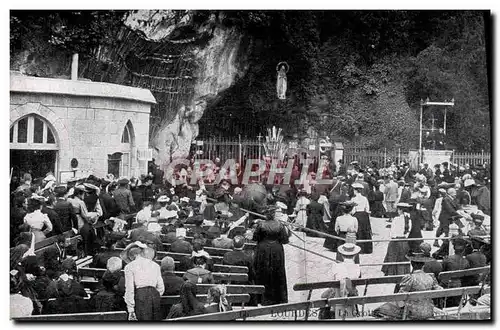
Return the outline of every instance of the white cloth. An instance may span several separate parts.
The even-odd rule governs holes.
[[[47,227],[45,231],[49,232],[53,230],[52,224],[50,220],[46,214],[41,213],[41,210],[38,209],[33,212],[28,214],[24,217],[24,223],[30,226],[31,229],[38,230],[42,230],[43,226],[46,225]]]
[[[324,212],[323,221],[328,222],[329,222],[331,218],[330,211],[330,207],[328,199],[325,195],[320,195],[319,200],[318,198],[318,203],[322,204],[324,207]]]
[[[155,262],[137,255],[135,260],[125,266],[124,272],[125,274],[125,292],[124,299],[127,305],[127,310],[130,314],[135,311],[135,289],[146,287],[155,287],[161,296],[164,291],[164,283],[161,274],[160,266]]]
[[[370,212],[370,209],[368,199],[360,194],[361,195],[355,196],[350,201],[356,203],[356,207],[355,205],[351,213],[353,214],[357,212]]]
[[[145,208],[137,213],[136,218],[136,223],[145,223],[149,221],[151,217],[151,209],[149,208]]]
[[[307,219],[307,215],[306,210],[308,204],[309,206],[310,202],[311,201],[304,196],[301,196],[297,201],[295,208],[295,211],[297,215],[296,218],[295,222],[296,224],[301,226],[305,226]]]
[[[403,214],[404,215],[399,215],[393,218],[391,225],[390,232],[390,237],[393,238],[400,237],[404,237],[405,235],[405,215]],[[409,220],[409,227],[408,232],[411,228],[411,223]]]
[[[438,197],[440,198],[437,198],[432,212],[432,216],[434,221],[439,221],[439,215],[440,217],[442,203],[443,197]]]
[[[10,297],[10,317],[13,318],[24,317],[32,315],[33,309],[33,303],[30,298],[23,296],[20,294],[11,294]]]
[[[335,225],[335,231],[338,232],[355,232],[355,234],[358,230],[358,222],[357,218],[351,215],[347,214],[348,215],[343,215],[336,218]]]

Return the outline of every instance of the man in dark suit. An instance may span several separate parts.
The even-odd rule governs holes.
[[[111,195],[116,188],[116,183],[109,183],[104,180],[101,186],[101,190],[99,195],[99,199],[101,206],[103,210],[103,215],[102,219],[105,220],[111,217],[117,217],[120,212],[115,200]],[[107,187],[108,192],[105,191]]]
[[[175,295],[180,295],[180,287],[184,284],[184,280],[180,277],[175,275],[174,270],[175,272],[175,263],[173,258],[166,256],[161,261],[161,269],[162,277],[164,284],[165,290],[163,294],[164,296]]]
[[[443,234],[448,237],[449,230],[449,226],[452,222],[454,217],[460,215],[457,213],[458,205],[455,200],[456,198],[456,190],[453,188],[449,188],[446,195],[442,201],[441,212],[439,216],[439,220],[440,224],[436,232],[436,238],[440,237]],[[433,246],[439,247],[439,243],[437,239],[436,239]]]
[[[64,232],[68,231],[72,229],[78,230],[78,221],[75,213],[71,203],[66,200],[65,196],[67,192],[66,187],[62,186],[57,186],[54,190],[57,200],[53,208],[53,209],[58,215],[61,226],[61,231]]]
[[[177,228],[176,232],[177,240],[171,244],[170,251],[176,253],[180,253],[191,254],[193,250],[192,245],[188,242],[185,240],[186,234],[186,229],[184,228]]]
[[[448,167],[449,166],[448,162],[443,162],[442,164],[444,169],[442,174],[443,176],[443,181],[447,182],[448,183],[454,183],[454,177],[452,176],[450,171]]]
[[[243,251],[243,247],[245,243],[245,238],[242,236],[236,236],[233,240],[234,250],[230,252],[225,253],[223,259],[223,264],[228,265],[240,266],[244,266],[248,267],[249,271],[248,276],[249,274],[249,283],[252,283],[254,271],[253,270],[253,260],[252,256],[248,254]]]
[[[453,271],[464,270],[470,268],[469,261],[465,258],[464,254],[467,243],[462,237],[455,237],[452,242],[454,250],[454,254],[448,257],[444,258],[442,265],[443,267],[443,271]],[[448,288],[458,288],[462,286],[462,279],[458,278],[456,279],[452,279],[443,284],[443,287]],[[462,296],[455,296],[447,298],[446,305],[448,307],[455,307],[459,305]]]
[[[487,259],[484,253],[480,250],[481,246],[485,243],[485,239],[475,236],[473,236],[471,240],[473,249],[472,253],[468,254],[466,258],[469,264],[470,268],[474,268],[483,267],[487,265]],[[478,285],[480,278],[477,274],[476,276],[472,276],[464,278],[462,282],[463,282],[464,286],[471,286]]]

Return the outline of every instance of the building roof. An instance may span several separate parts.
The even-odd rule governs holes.
[[[108,83],[65,79],[43,78],[21,75],[11,72],[10,79],[10,91],[14,92],[70,95],[88,97],[117,98],[137,101],[140,102],[155,104],[156,100],[149,90],[121,85]]]

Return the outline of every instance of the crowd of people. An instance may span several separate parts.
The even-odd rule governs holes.
[[[446,162],[434,171],[424,163],[416,173],[406,164],[378,169],[375,164],[362,168],[357,161],[345,166],[341,161],[336,167],[326,166],[323,172],[325,176],[333,178],[333,184],[326,186],[316,184],[314,162],[302,184],[278,185],[262,184],[259,177],[246,186],[232,185],[227,178],[212,186],[211,179],[198,179],[196,185],[190,185],[193,166],[179,165],[172,174],[179,180],[174,185],[158,167],[138,178],[115,178],[111,173],[100,179],[92,175],[84,178],[73,178],[60,185],[52,173],[34,180],[26,173],[19,184],[11,186],[11,258],[10,262],[11,316],[16,317],[40,314],[74,313],[88,311],[128,311],[129,320],[157,320],[230,310],[225,287],[212,276],[214,262],[204,247],[226,248],[232,250],[224,255],[223,264],[248,267],[248,284],[264,285],[265,289],[263,296],[252,296],[251,305],[270,305],[288,302],[284,248],[295,231],[304,231],[307,236],[328,236],[323,245],[337,253],[337,259],[345,266],[344,273],[351,273],[350,267],[359,267],[359,254],[372,254],[373,242],[355,244],[356,240],[372,240],[370,217],[386,217],[392,238],[422,238],[422,230],[437,230],[436,236],[449,235],[451,227],[457,226],[458,237],[468,234],[479,237],[459,248],[460,239],[453,240],[455,254],[449,255],[449,241],[445,239],[433,258],[446,258],[442,271],[464,269],[492,262],[489,242],[482,237],[489,234],[489,225],[482,222],[490,216],[489,174],[449,169]],[[415,240],[408,242],[390,241],[385,262],[395,262],[411,259],[413,272],[407,266],[384,266],[383,271],[386,275],[405,274],[427,284],[432,282],[418,272],[419,254],[428,249],[422,241]],[[81,282],[75,260],[92,256],[92,267],[106,269],[97,291],[89,292]],[[157,252],[164,250],[164,243],[170,243],[170,252],[187,254],[177,265],[169,256],[156,263]],[[39,254],[35,253],[35,244],[52,236],[57,237],[53,246]],[[165,309],[160,302],[162,295],[180,295],[179,303]],[[196,284],[213,284],[208,293],[207,301],[199,301]],[[79,234],[82,240],[76,247],[68,244],[68,238]],[[417,291],[421,287],[402,284],[399,290]],[[256,243],[255,250],[242,249],[246,243]],[[300,178],[301,169],[298,163],[292,175]],[[476,205],[471,212],[461,211],[471,205]],[[216,171],[221,165],[220,159],[215,159]],[[333,290],[325,295],[341,294]],[[174,271],[185,272],[181,278]],[[432,268],[433,276],[441,271]]]

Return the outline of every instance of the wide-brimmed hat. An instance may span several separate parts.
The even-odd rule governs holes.
[[[54,175],[50,174],[46,176],[43,181],[56,181],[56,179]]]
[[[157,201],[160,203],[165,203],[170,201],[170,198],[168,196],[164,195],[163,195],[159,197]]]
[[[189,203],[190,199],[187,197],[183,197],[179,199],[181,200],[179,201]]]
[[[412,252],[414,253],[410,253],[405,256],[408,260],[415,262],[425,263],[433,260],[433,258],[426,256],[424,252]]]
[[[88,189],[86,190],[92,190],[96,191],[100,189],[99,188],[93,184],[89,183],[85,183],[82,185],[86,188]]]
[[[490,244],[490,243],[489,239],[478,236],[471,236],[470,239],[485,244]]]
[[[34,194],[32,194],[30,198],[31,199],[36,200],[40,202],[46,202],[47,200],[46,198],[40,195]]]
[[[401,208],[412,208],[413,206],[411,204],[402,202],[401,203],[397,203],[396,206],[396,207]]]
[[[475,181],[472,179],[466,179],[464,182],[464,187],[467,187],[476,185]]]
[[[131,258],[130,254],[130,250],[133,248],[139,248],[144,249],[148,248],[146,244],[139,241],[135,241],[135,242],[129,244],[120,254],[120,258],[127,264],[133,261]]]
[[[483,215],[477,214],[472,214],[470,215],[474,222],[477,223],[483,223],[485,217]]]
[[[357,161],[353,161],[349,164],[352,165],[356,165],[360,163]]]
[[[357,189],[364,189],[364,186],[360,183],[356,182],[352,184],[352,188]]]
[[[354,255],[358,254],[361,250],[361,248],[357,245],[353,243],[349,243],[347,242],[338,247],[337,252],[341,253],[343,255]]]
[[[211,259],[211,257],[207,252],[203,250],[198,250],[200,251],[193,251],[191,257],[191,259],[196,258],[200,258]]]
[[[454,238],[453,237],[452,242],[453,246],[456,247],[458,246],[463,247],[467,246],[467,240],[460,236],[458,236]]]
[[[442,182],[438,184],[438,188],[444,188],[446,189],[454,186],[454,183],[453,183]]]
[[[288,208],[286,204],[282,202],[278,201],[277,203],[276,201],[276,206],[279,208],[283,210],[287,210]]]

